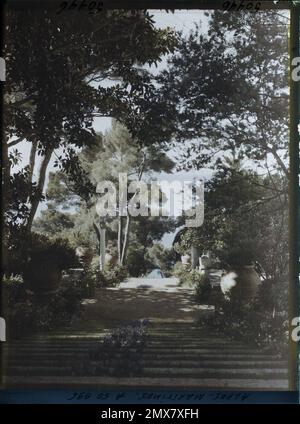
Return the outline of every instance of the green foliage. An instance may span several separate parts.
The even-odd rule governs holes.
[[[254,248],[249,250],[250,241],[244,244],[239,241],[237,241],[232,249],[227,250],[222,250],[219,255],[219,259],[224,263],[230,266],[237,266],[251,265],[255,260],[257,256],[257,252]]]
[[[81,292],[70,286],[69,286],[67,287],[63,287],[51,297],[50,301],[45,304],[47,305],[35,305],[35,309],[34,313],[35,317],[35,322],[34,327],[38,330],[50,330],[65,325],[71,324],[74,320],[78,320],[80,318],[83,311],[81,304]]]
[[[215,304],[216,310],[214,318],[203,319],[202,324],[206,327],[210,327],[233,339],[247,342],[252,341],[258,346],[264,347],[267,346],[273,354],[277,352],[283,354],[288,349],[288,311],[287,296],[288,284],[283,282],[276,284],[271,281],[265,281],[260,288],[256,298],[253,302],[246,304],[242,304],[238,299],[229,301],[225,299],[222,295],[215,297],[216,302]]]
[[[208,301],[211,291],[211,287],[209,278],[206,274],[199,271],[195,269],[191,269],[190,267],[179,262],[177,262],[174,267],[174,274],[179,280],[181,285],[189,286],[194,287],[196,300],[198,303],[202,303]]]
[[[181,238],[180,242],[175,242],[173,246],[174,249],[177,254],[184,255],[186,254],[187,250],[189,250],[191,246],[192,241],[190,239],[188,240]],[[189,234],[190,236],[190,233]]]
[[[252,260],[259,261],[269,277],[279,280],[287,275],[288,255],[287,225],[288,219],[288,181],[289,175],[287,163],[288,141],[288,48],[288,20],[272,11],[255,14],[242,12],[238,14],[215,11],[209,16],[208,31],[204,34],[201,27],[196,25],[193,31],[180,39],[177,50],[170,58],[168,68],[163,70],[158,78],[165,96],[176,106],[174,138],[180,143],[186,140],[195,140],[182,147],[180,166],[185,169],[211,168],[217,171],[213,178],[206,184],[204,225],[200,228],[184,230],[178,252],[183,253],[195,245],[201,251],[210,251],[225,262],[243,263]],[[265,170],[265,178],[254,172],[243,170],[243,162]],[[244,99],[246,95],[248,101],[245,107]]]
[[[174,266],[173,273],[175,277],[176,277],[180,280],[180,284],[184,284],[187,282],[189,274],[191,270],[190,266],[184,264],[180,262],[176,262]]]
[[[190,33],[180,38],[178,47],[169,60],[169,67],[161,72],[158,79],[167,100],[176,106],[176,112],[173,117],[174,127],[174,137],[180,142],[187,140],[195,140],[183,147],[181,164],[185,168],[194,168],[198,169],[210,167],[215,170],[221,162],[220,153],[235,153],[244,158],[263,166],[268,155],[273,157],[276,168],[284,174],[288,174],[287,167],[281,157],[288,158],[288,19],[279,15],[276,11],[268,11],[257,13],[224,13],[220,11],[214,11],[208,20],[208,31],[204,33],[201,25],[196,25]]]
[[[177,44],[177,38],[173,30],[155,28],[152,18],[148,11],[125,11],[121,10],[105,11],[98,16],[87,14],[84,18],[72,12],[66,21],[64,14],[58,15],[44,7],[41,11],[15,10],[8,8],[6,18],[4,55],[6,63],[5,130],[3,157],[3,215],[5,222],[4,243],[8,245],[8,238],[15,235],[14,229],[24,226],[30,231],[39,203],[45,199],[44,188],[48,166],[55,150],[57,154],[54,166],[70,177],[72,183],[69,187],[87,203],[95,189],[78,156],[82,147],[92,145],[98,139],[93,127],[95,117],[110,117],[122,122],[138,143],[152,144],[154,140],[160,141],[162,133],[165,140],[170,138],[171,130],[167,124],[172,110],[166,108],[164,97],[159,95],[151,73],[143,69],[144,65],[157,65],[163,56],[172,52]],[[12,167],[20,161],[20,152],[7,149],[22,142],[28,144],[30,151],[30,163],[16,173]],[[53,234],[56,227],[61,228],[62,221],[68,226],[72,226],[67,216],[51,214],[51,225],[39,222],[39,230],[43,226]],[[38,160],[41,156],[41,165],[37,175],[37,183],[33,182],[33,176]],[[108,87],[101,82],[111,79],[112,83]],[[63,189],[55,195],[62,196]],[[152,107],[154,98],[157,108]],[[29,68],[31,77],[27,78]]]
[[[81,304],[81,292],[75,287],[71,286],[64,286],[57,292],[48,299],[41,299],[28,292],[25,288],[22,278],[18,276],[6,277],[2,280],[4,313],[7,324],[7,329],[9,337],[19,337],[41,331],[54,329],[61,326],[70,324],[75,320],[80,318],[83,312]]]
[[[100,271],[97,272],[91,269],[88,269],[84,271],[82,278],[81,277],[79,281],[77,278],[74,282],[74,285],[80,289],[81,295],[84,298],[90,298],[94,297],[96,287],[100,287],[104,284],[105,280],[103,276],[101,275]]]
[[[118,377],[134,377],[141,373],[143,367],[141,362],[142,356],[142,352],[145,346],[147,339],[147,332],[149,324],[149,320],[140,320],[114,330],[100,341],[97,348],[90,352],[90,360],[86,363],[75,364],[73,368],[73,373],[78,375],[96,375],[94,376],[108,375]]]
[[[160,243],[156,243],[148,249],[147,253],[147,257],[151,263],[153,268],[157,268],[161,269],[164,275],[168,277],[173,273],[173,269],[175,264],[177,255],[174,249],[170,249],[166,248]]]
[[[152,263],[147,257],[145,250],[140,244],[136,243],[131,243],[130,247],[129,245],[126,261],[126,267],[128,270],[128,274],[133,277],[138,277],[148,272],[148,270],[152,268]]]
[[[93,248],[95,252],[99,252],[99,241],[94,230],[94,224],[99,218],[96,212],[95,205],[98,199],[95,187],[98,182],[108,180],[118,183],[119,173],[124,172],[128,174],[128,181],[139,179],[143,176],[150,176],[152,172],[157,171],[171,172],[175,163],[167,156],[160,145],[141,147],[132,136],[126,127],[113,119],[112,128],[104,135],[98,133],[94,142],[84,148],[79,155],[80,165],[89,181],[91,188],[87,199],[85,186],[84,193],[79,185],[74,183],[74,178],[62,172],[51,173],[47,195],[48,201],[48,212],[43,213],[41,217],[36,220],[35,228],[42,232],[57,233],[78,245],[85,245]],[[126,250],[126,265],[131,275],[137,276],[151,268],[148,259],[144,258],[147,248],[151,247],[155,241],[160,240],[166,232],[173,232],[177,224],[173,219],[165,217],[148,217],[138,216],[131,220],[129,226],[124,225],[126,218],[121,218],[122,224],[122,230],[117,219],[107,217],[102,220],[106,228],[106,237],[110,246],[117,248],[118,233],[122,231],[122,240],[126,230],[130,234],[128,246]],[[59,205],[63,212],[55,212]],[[76,210],[71,208],[76,204]],[[119,256],[117,250],[115,255]],[[68,213],[72,209],[72,214]]]
[[[11,276],[4,275],[2,280],[3,294],[8,304],[13,304],[13,303],[23,299],[25,295],[26,294],[22,276],[17,274],[15,275],[9,275]]]
[[[98,15],[88,15],[83,18],[76,14],[71,14],[66,22],[65,16],[56,15],[46,10],[9,12],[7,18],[5,55],[7,66],[7,100],[10,100],[8,114],[8,131],[29,141],[38,140],[40,150],[44,150],[49,144],[55,146],[73,144],[79,147],[93,139],[92,120],[95,111],[107,116],[115,116],[121,120],[130,114],[130,124],[135,118],[133,102],[134,98],[138,104],[145,98],[145,92],[150,96],[153,91],[149,74],[141,71],[140,66],[159,62],[162,55],[170,53],[176,45],[176,39],[173,32],[167,29],[156,29],[148,11],[129,11],[116,10],[102,13]],[[117,81],[112,87],[105,88],[100,84],[101,80],[110,77]],[[31,80],[28,79],[28,69],[31,69]],[[118,34],[117,42],[114,34]],[[126,89],[131,85],[131,90]]]
[[[204,224],[198,228],[191,228],[184,231],[180,239],[180,247],[183,251],[189,249],[192,245],[198,247],[200,251],[209,251],[216,257],[222,260],[224,266],[230,264],[246,264],[253,261],[259,261],[269,278],[280,280],[287,274],[288,256],[288,235],[287,228],[288,222],[287,181],[276,174],[264,178],[253,171],[245,171],[240,164],[234,160],[223,164],[212,179],[206,185],[205,201],[206,205]]]
[[[58,238],[48,238],[47,236],[37,233],[28,234],[21,228],[17,230],[15,228],[10,236],[9,242],[10,240],[9,260],[7,270],[7,274],[23,274],[35,266],[44,265],[54,266],[61,270],[78,266],[78,260],[74,250],[66,239]]]
[[[28,248],[27,252],[28,256],[28,268],[33,267],[42,263],[47,263],[50,267],[52,263],[61,270],[69,268],[78,264],[78,260],[75,253],[74,249],[70,246],[67,240],[56,238],[58,239],[50,239],[41,234],[33,233],[30,236],[28,243]]]
[[[197,303],[201,304],[209,301],[212,290],[210,282],[210,280],[207,274],[202,273],[202,274],[197,273],[194,283],[195,287],[195,295]]]
[[[126,267],[118,265],[115,265],[110,267],[106,267],[103,272],[104,277],[106,286],[112,287],[117,285],[125,280],[128,276],[128,271]]]
[[[71,214],[65,213],[55,209],[49,204],[47,210],[42,210],[40,216],[34,221],[33,226],[33,230],[42,234],[45,234],[52,237],[66,237],[66,235],[70,230],[74,228],[74,222],[72,218]]]

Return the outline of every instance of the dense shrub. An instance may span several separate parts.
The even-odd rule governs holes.
[[[209,295],[211,291],[211,287],[208,275],[196,269],[192,269],[188,266],[178,262],[175,265],[174,270],[174,274],[179,280],[181,285],[184,285],[194,287],[197,301],[201,302],[208,299]]]
[[[240,241],[240,246],[236,241],[236,246],[233,248],[224,249],[218,251],[218,256],[221,261],[225,266],[234,267],[239,267],[247,265],[250,265],[255,262],[256,258],[255,251],[254,249],[250,249],[241,242]]]
[[[81,292],[78,288],[71,285],[62,287],[48,299],[38,297],[26,289],[22,279],[19,275],[7,278],[5,277],[2,282],[3,292],[3,309],[7,324],[7,332],[9,337],[17,337],[44,330],[51,330],[61,326],[70,324],[72,321],[80,317],[82,313],[81,298]]]
[[[50,263],[55,265],[60,269],[65,269],[77,266],[78,262],[75,251],[69,244],[67,240],[58,238],[56,239],[50,239],[43,235],[37,233],[33,233],[30,237],[28,243],[28,247],[27,251],[29,263],[29,266],[34,266],[40,263]]]
[[[238,299],[228,301],[221,295],[217,297],[215,305],[216,309],[215,315],[213,319],[209,318],[203,319],[201,324],[206,327],[210,327],[227,336],[232,339],[253,342],[258,346],[269,346],[273,352],[285,352],[288,345],[288,305],[282,301],[285,297],[280,295],[280,292],[288,290],[283,284],[279,287],[267,281],[263,283],[258,292],[256,299],[250,303],[246,304],[242,304]]]
[[[8,336],[18,336],[32,332],[32,331],[35,326],[35,313],[33,303],[33,296],[30,296],[27,292],[21,276],[16,275],[8,277],[4,276],[2,283],[2,295],[3,315],[5,318],[7,326],[7,332]]]
[[[199,273],[198,271],[197,273],[194,278],[195,278],[195,295],[197,303],[201,303],[209,301],[210,297],[212,291],[210,281],[208,275],[204,273]]]
[[[103,272],[104,277],[106,284],[106,286],[115,286],[122,282],[123,281],[129,276],[128,271],[126,267],[118,265],[114,265],[110,267],[106,267]]]
[[[74,364],[73,369],[73,374],[90,375],[108,375],[120,377],[121,376],[135,376],[141,373],[143,367],[141,362],[142,352],[145,346],[147,339],[147,332],[149,324],[149,320],[139,320],[124,326],[116,329],[101,339],[98,346],[89,353],[89,361],[81,364]]]
[[[53,264],[59,269],[63,270],[71,267],[75,267],[79,265],[75,250],[70,245],[67,240],[59,238],[51,239],[41,234],[37,233],[25,234],[19,231],[10,242],[11,244],[8,257],[8,265],[7,274],[13,275],[18,274],[23,275],[28,273],[33,268],[41,264]]]
[[[174,266],[174,268],[173,272],[174,276],[178,278],[180,282],[180,284],[185,284],[187,283],[189,278],[189,274],[191,270],[190,266],[182,264],[181,262],[176,262]]]
[[[147,273],[148,269],[150,269],[152,265],[152,263],[146,258],[142,248],[137,247],[139,246],[134,246],[134,248],[129,248],[128,251],[126,258],[126,266],[130,275],[130,276],[135,277],[140,277],[139,276]]]
[[[68,325],[80,318],[83,311],[81,303],[81,293],[76,288],[70,287],[62,287],[58,292],[51,296],[51,299],[45,304],[35,303],[35,330],[51,330],[64,325]]]
[[[12,275],[8,277],[5,274],[2,280],[2,294],[4,299],[4,303],[7,304],[12,304],[20,302],[18,301],[23,301],[26,296],[26,292],[22,276],[18,275]]]

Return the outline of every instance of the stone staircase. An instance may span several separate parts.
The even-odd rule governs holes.
[[[90,361],[89,352],[97,345],[99,338],[104,336],[105,330],[87,333],[78,331],[70,334],[66,332],[37,336],[33,339],[26,338],[5,343],[2,349],[2,367],[4,371],[3,382],[5,387],[29,387],[66,388],[71,387],[102,388],[142,388],[161,389],[165,388],[192,389],[229,389],[252,390],[288,390],[288,372],[287,361],[279,356],[258,348],[211,334],[195,325],[193,321],[157,321],[151,321],[148,338],[141,357],[142,373],[135,377],[122,377],[74,375],[74,366]]]

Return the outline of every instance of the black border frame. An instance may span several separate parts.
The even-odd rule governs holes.
[[[300,291],[299,280],[299,266],[300,230],[299,214],[300,208],[299,185],[300,172],[299,149],[299,134],[298,127],[300,123],[300,82],[293,81],[290,76],[290,139],[289,146],[290,170],[289,197],[290,201],[289,222],[289,248],[290,252],[289,267],[289,326],[290,334],[293,329],[291,321],[294,317],[299,316],[299,295]],[[165,9],[169,10],[182,9],[224,9],[224,1],[195,0],[102,0],[104,9],[112,9],[116,8],[127,9]],[[290,9],[290,43],[289,47],[290,65],[289,75],[293,70],[292,61],[293,57],[300,57],[300,0],[296,5],[291,1],[281,0],[276,4],[272,1],[247,1],[243,3],[261,3],[261,10],[279,9]],[[61,2],[60,0],[3,0],[1,6],[1,39],[0,48],[2,57],[5,15],[5,7],[8,5],[19,9],[31,7],[36,8],[57,8]],[[289,360],[289,388],[291,392],[299,391],[299,358],[298,343],[290,339]],[[5,83],[0,82],[0,101],[0,118],[1,136],[3,136],[3,90]],[[241,0],[235,0],[238,5]],[[0,291],[0,305],[1,303],[1,289]]]

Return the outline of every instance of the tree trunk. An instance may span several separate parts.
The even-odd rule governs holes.
[[[122,236],[123,231],[122,226],[123,222],[122,217],[123,216],[119,215],[118,220],[118,247],[117,245],[118,251],[118,262],[121,266],[122,250]]]
[[[47,168],[51,158],[53,151],[52,147],[51,149],[47,149],[40,168],[38,181],[36,191],[31,203],[31,208],[26,225],[26,231],[29,232],[31,231],[32,224],[38,207],[40,202],[41,197],[43,192],[45,181]]]
[[[196,269],[199,265],[199,258],[200,254],[199,253],[199,249],[196,247],[192,246],[191,249],[191,265],[192,269]]]
[[[124,265],[128,247],[129,241],[129,234],[131,219],[131,217],[129,213],[127,213],[126,225],[125,229],[123,246],[121,258],[120,265]]]
[[[5,137],[3,137],[2,150],[2,198],[1,219],[2,241],[2,273],[5,273],[7,266],[8,258],[7,254],[8,250],[8,229],[6,223],[6,213],[9,209],[10,187],[10,169],[11,167],[8,154],[8,147],[7,142]]]
[[[103,271],[105,264],[106,242],[105,238],[106,236],[106,229],[101,227],[101,224],[97,225],[94,221],[93,225],[94,229],[95,229],[99,245],[99,267],[100,271]]]
[[[106,231],[105,229],[100,227],[100,265],[100,271],[103,271],[105,266],[105,262],[106,244],[105,236]]]
[[[284,173],[287,178],[288,180],[289,178],[289,173],[288,169],[281,158],[280,157],[276,150],[277,149],[271,149],[271,151],[277,163],[280,167]]]
[[[33,141],[30,153],[29,164],[29,182],[32,183],[33,174],[35,165],[35,161],[37,148],[37,141]]]
[[[124,235],[120,264],[122,267],[125,263],[126,256],[129,243],[129,236],[131,220],[131,217],[128,211],[128,204],[127,207],[127,214],[126,225]],[[141,163],[141,167],[139,171],[138,177],[138,181],[140,181],[142,177],[144,170],[145,158],[144,156]],[[137,192],[135,192],[131,200],[131,203],[137,195]],[[119,233],[118,236],[119,238]]]

